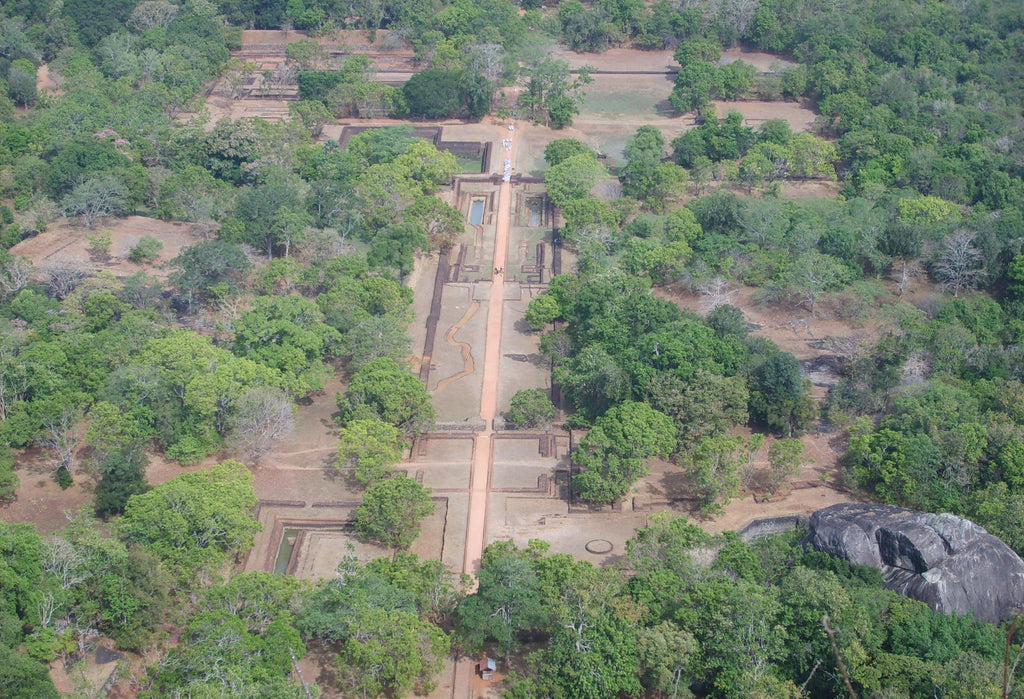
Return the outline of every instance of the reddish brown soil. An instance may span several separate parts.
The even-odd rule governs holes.
[[[104,220],[92,230],[88,230],[76,220],[63,219],[49,225],[46,230],[11,247],[11,254],[28,257],[39,270],[57,264],[74,264],[88,270],[107,271],[117,276],[129,276],[140,271],[165,277],[169,271],[161,265],[177,256],[181,249],[201,239],[194,233],[192,224],[168,222],[141,216],[130,216],[124,218]],[[128,260],[129,251],[145,235],[153,236],[164,244],[154,264],[138,264]],[[109,231],[112,235],[112,243],[107,260],[97,260],[90,257],[88,237],[99,231]]]
[[[9,522],[25,522],[35,524],[40,535],[47,535],[63,529],[67,524],[70,516],[83,507],[91,507],[96,480],[80,456],[73,471],[74,484],[63,491],[53,479],[54,465],[48,454],[41,449],[33,448],[18,452],[16,469],[20,480],[17,498],[14,502],[0,507],[0,519]],[[187,467],[168,461],[157,455],[151,455],[146,477],[149,482],[154,485],[162,483],[183,472],[207,468],[217,461],[212,458],[201,464]]]
[[[40,534],[47,535],[64,528],[68,522],[68,516],[92,502],[94,483],[92,479],[81,474],[76,474],[74,485],[62,491],[53,478],[54,468],[48,455],[37,449],[29,449],[17,455],[17,471],[20,481],[17,498],[14,502],[0,507],[0,519],[13,523],[22,522],[35,524]]]
[[[62,81],[59,77],[50,73],[49,65],[44,63],[39,66],[37,70],[37,91],[40,93],[47,93],[53,95],[58,95],[62,93],[60,85]]]
[[[678,70],[679,65],[674,58],[674,50],[640,50],[625,48],[615,48],[599,53],[576,53],[564,47],[558,47],[550,52],[551,57],[566,61],[573,69],[588,65],[598,70],[623,71],[657,71]],[[794,64],[768,53],[730,49],[722,52],[721,64],[729,63],[742,59],[764,73],[776,67],[783,68]]]

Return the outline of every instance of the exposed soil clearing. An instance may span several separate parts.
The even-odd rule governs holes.
[[[90,231],[73,219],[62,219],[49,225],[45,231],[21,241],[10,249],[11,255],[28,257],[40,270],[57,265],[75,265],[86,271],[105,271],[121,278],[142,271],[165,278],[170,271],[164,264],[177,256],[182,248],[202,240],[195,232],[192,224],[169,222],[142,216],[130,216],[123,218],[107,218]],[[164,245],[153,263],[141,264],[130,261],[128,256],[132,248],[146,235],[154,237]],[[112,241],[108,257],[101,261],[90,256],[88,237],[100,231],[110,231]]]

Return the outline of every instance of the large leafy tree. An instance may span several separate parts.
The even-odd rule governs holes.
[[[689,381],[667,372],[658,373],[648,381],[645,388],[647,402],[654,408],[672,417],[677,428],[677,437],[682,447],[688,447],[701,438],[721,433],[731,427],[745,423],[748,417],[748,405],[749,395],[744,377],[738,376],[726,377],[701,368]]]
[[[14,471],[15,460],[14,456],[9,447],[5,445],[0,448],[0,504],[14,499],[19,483],[19,479],[17,475]]]
[[[433,423],[434,409],[428,393],[420,380],[395,360],[387,357],[381,357],[364,364],[353,376],[345,393],[338,395],[338,405],[341,410],[343,424],[355,419],[376,418],[399,428],[407,434],[414,435],[421,433]]]
[[[774,352],[752,370],[750,385],[750,409],[752,419],[785,436],[793,436],[807,427],[815,415],[814,406],[810,398],[810,383],[804,379],[800,363],[792,354],[784,352]]]
[[[572,156],[587,153],[593,153],[592,149],[582,142],[575,139],[565,138],[567,139],[556,139],[549,142],[545,148],[544,153],[544,157],[545,161],[549,166],[553,166]]]
[[[236,323],[234,350],[237,354],[278,370],[284,378],[289,389],[298,394],[304,394],[321,389],[324,380],[331,370],[323,361],[339,352],[343,340],[338,331],[324,322],[324,316],[315,303],[301,296],[293,294],[281,296],[265,296],[257,299],[253,309],[245,313]]]
[[[361,696],[389,696],[414,691],[429,691],[449,649],[449,638],[430,618],[454,604],[457,593],[440,561],[420,561],[412,554],[398,552],[393,560],[379,559],[363,567],[351,559],[345,559],[339,567],[339,576],[304,595],[297,623],[305,636],[337,642],[339,651],[336,661],[339,683],[346,692]]]
[[[464,108],[466,100],[463,84],[464,75],[462,70],[446,70],[439,68],[431,68],[415,74],[401,87],[411,116],[432,119],[437,119],[455,116]]]
[[[421,620],[415,613],[403,610],[387,611],[374,607],[365,611],[352,624],[352,635],[340,650],[337,661],[342,686],[361,696],[372,697],[403,695],[414,689],[418,693],[429,692],[436,684],[434,678],[440,671],[449,650],[449,640],[442,630],[430,622]]]
[[[405,443],[404,434],[397,427],[377,419],[355,419],[350,421],[341,429],[337,454],[334,464],[339,469],[354,468],[354,478],[364,485],[370,485],[387,475],[401,458]]]
[[[132,496],[146,492],[149,488],[145,481],[145,470],[149,460],[142,453],[132,454],[118,452],[107,455],[98,465],[101,477],[95,491],[95,512],[98,517],[105,518],[122,513],[128,501]]]
[[[240,285],[245,282],[252,263],[239,245],[223,240],[207,240],[184,248],[170,264],[176,269],[170,276],[171,283],[183,291],[190,305],[197,299],[206,300],[223,296],[232,296],[238,293]]]
[[[686,682],[698,645],[692,634],[681,629],[669,620],[656,625],[640,629],[638,635],[638,646],[644,685],[670,696],[680,696],[686,689]]]
[[[367,572],[382,577],[402,590],[412,593],[416,606],[422,618],[450,629],[452,612],[465,594],[465,589],[469,582],[469,577],[464,574],[458,578],[452,574],[441,560],[431,559],[420,561],[415,553],[400,551],[390,558],[378,558],[367,564]]]
[[[279,371],[248,359],[238,357],[201,336],[189,331],[179,330],[150,341],[134,361],[112,373],[101,391],[104,399],[131,414],[144,428],[144,433],[153,433],[166,448],[172,458],[191,460],[201,458],[218,445],[228,430],[237,401],[247,389],[259,386],[280,386],[282,382]]]
[[[637,696],[641,691],[637,668],[639,664],[636,625],[630,622],[639,612],[630,599],[620,595],[625,578],[616,570],[597,568],[588,561],[579,561],[566,554],[555,554],[536,560],[534,564],[542,583],[545,602],[553,621],[551,643],[539,656],[541,664],[540,678],[551,696],[593,698],[610,695]]]
[[[524,428],[538,427],[550,423],[556,415],[556,409],[545,391],[538,389],[526,389],[518,391],[512,398],[507,416],[507,421],[515,427]]]
[[[50,537],[44,542],[43,567],[52,582],[49,592],[57,603],[55,617],[60,625],[78,628],[97,628],[115,640],[120,648],[139,651],[151,642],[157,625],[168,608],[168,578],[157,559],[141,547],[129,547],[121,539],[109,537],[95,521],[79,514],[67,529]]]
[[[687,472],[697,496],[701,511],[705,513],[714,513],[721,512],[722,507],[738,494],[742,480],[741,472],[751,461],[751,454],[759,445],[757,440],[750,442],[739,436],[719,434],[702,438],[691,449],[680,453],[679,458],[680,463]]]
[[[54,685],[49,675],[48,666],[44,663],[17,653],[7,645],[0,644],[0,694],[11,699],[57,699],[61,696]]]
[[[257,502],[253,487],[253,476],[243,464],[227,460],[206,471],[182,474],[144,494],[130,498],[118,528],[124,537],[145,547],[161,559],[185,582],[198,571],[212,571],[227,560],[252,545],[254,534],[261,528],[250,512]]]
[[[591,81],[588,68],[580,68],[575,78],[570,79],[569,65],[565,62],[545,55],[528,60],[524,69],[526,77],[526,93],[520,97],[523,104],[530,109],[534,119],[557,128],[570,126],[575,115],[579,113],[579,105],[584,95],[582,88]]]
[[[478,576],[479,585],[476,592],[463,600],[457,609],[456,616],[460,634],[471,648],[481,648],[486,641],[495,641],[498,650],[507,658],[520,645],[520,633],[544,627],[549,617],[544,605],[540,580],[534,567],[529,550],[522,552],[509,543],[491,544],[484,553],[484,561]]]
[[[647,193],[652,187],[654,174],[664,155],[665,138],[658,128],[646,125],[639,128],[627,143],[625,148],[626,164],[619,173],[619,178],[623,185],[623,193],[641,199],[646,198]]]
[[[4,644],[20,643],[25,624],[33,625],[39,623],[38,595],[43,573],[42,566],[43,549],[41,540],[31,524],[9,524],[3,521],[0,525],[0,550],[4,554],[0,564],[0,615],[4,622],[5,633]]]
[[[388,270],[396,270],[402,279],[412,271],[415,261],[415,253],[426,248],[429,242],[424,230],[417,222],[401,222],[386,226],[375,234],[370,242],[370,249],[366,259],[372,266]]]
[[[667,457],[676,448],[675,427],[670,417],[652,408],[647,403],[625,402],[612,408],[595,422],[594,426],[583,439],[573,457],[574,463],[583,470],[572,479],[576,495],[584,500],[602,503],[613,502],[627,493],[637,479],[647,472],[645,460],[655,456]]]
[[[127,193],[123,184],[117,176],[109,173],[99,173],[75,185],[62,201],[66,215],[78,216],[86,228],[90,230],[103,218],[124,213],[127,205]]]
[[[199,611],[225,611],[242,620],[250,633],[262,633],[276,618],[287,618],[298,610],[301,593],[307,588],[307,584],[291,576],[282,576],[259,571],[238,574],[225,583],[214,585],[206,589],[198,606]]]
[[[262,695],[287,696],[298,693],[298,684],[290,681],[293,659],[303,657],[306,649],[297,630],[289,623],[289,615],[285,612],[258,631],[248,628],[244,620],[225,610],[200,611],[190,619],[183,634],[182,643],[169,654],[156,674],[157,687],[168,693],[183,686],[202,696],[241,691],[254,693],[265,686],[272,689]],[[291,693],[286,689],[293,684]]]
[[[557,206],[564,206],[574,200],[585,198],[591,189],[606,172],[605,167],[598,161],[593,153],[589,151],[570,156],[549,168],[545,174],[545,184],[547,188],[548,195]]]
[[[412,291],[396,281],[378,276],[363,276],[345,275],[331,281],[322,292],[317,295],[316,302],[324,313],[326,322],[343,333],[347,333],[364,320],[373,317],[390,316],[399,321],[407,323],[411,320],[410,305],[412,301]]]
[[[595,344],[586,347],[575,356],[557,365],[555,372],[556,379],[571,403],[585,415],[591,416],[601,414],[616,403],[631,398],[632,389],[630,378],[621,365],[602,347]]]
[[[465,228],[465,218],[462,212],[449,204],[434,196],[423,196],[416,199],[403,213],[406,220],[418,224],[426,233],[430,250],[438,250],[445,251],[451,248]]]
[[[430,497],[430,491],[417,481],[402,474],[396,474],[372,484],[363,494],[363,500],[354,512],[354,527],[365,538],[392,548],[406,548],[413,543],[419,534],[421,520],[434,512],[436,506]]]
[[[609,614],[594,614],[578,620],[580,625],[566,624],[556,626],[549,646],[542,655],[541,679],[550,691],[549,696],[567,699],[598,699],[611,696],[641,696],[642,688],[637,672],[640,662],[636,628],[623,619]]]

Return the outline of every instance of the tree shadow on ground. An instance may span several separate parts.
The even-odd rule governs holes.
[[[524,318],[519,318],[514,322],[513,327],[519,333],[528,335],[537,333]]]
[[[671,103],[667,98],[655,104],[655,112],[658,116],[666,118],[675,118],[682,115]]]

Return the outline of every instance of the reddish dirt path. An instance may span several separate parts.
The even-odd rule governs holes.
[[[475,438],[470,478],[470,496],[464,557],[463,572],[474,575],[478,569],[486,539],[486,516],[493,456],[492,449],[493,420],[497,413],[497,399],[499,379],[500,351],[504,297],[504,274],[493,274],[488,305],[487,327],[484,352],[480,414],[486,423],[485,429]],[[509,230],[511,215],[512,187],[510,182],[504,181],[499,190],[494,245],[493,268],[504,270],[507,259]],[[506,134],[512,138],[512,149],[506,156],[514,163],[518,139],[512,130]]]

